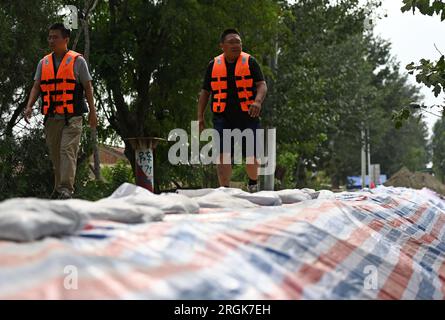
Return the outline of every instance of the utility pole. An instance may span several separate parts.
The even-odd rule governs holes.
[[[267,155],[268,155],[268,161],[271,161],[271,156],[273,157],[273,163],[275,163],[276,153],[275,155],[276,147],[276,136],[275,132],[276,128],[274,128],[268,125],[264,131],[265,135],[264,134],[265,143],[264,147]],[[275,176],[275,172],[268,175],[264,175],[262,181],[260,179],[260,190],[266,190],[273,191],[274,189]],[[269,57],[269,65],[272,71],[275,73],[277,72],[278,62],[278,56],[279,46],[278,39],[277,36],[274,40],[274,45],[275,49],[273,55]],[[269,132],[273,132],[273,137],[272,141],[269,141],[268,136],[269,136]],[[273,81],[268,81],[269,90],[271,90],[273,85]],[[275,153],[272,156],[271,153],[271,152]],[[267,111],[270,108],[266,108]]]
[[[366,135],[364,127],[364,125],[362,125],[361,134],[361,182],[362,188],[365,188],[366,186],[366,180],[365,182],[366,174]]]
[[[265,142],[265,149],[268,161],[266,165],[276,164],[276,128],[268,128],[264,131],[266,136],[264,136]],[[261,189],[262,190],[274,191],[275,174],[273,171],[272,173],[264,175],[263,185]],[[269,142],[269,134],[272,138]]]
[[[367,149],[368,173],[369,177],[369,182],[368,187],[371,188],[373,180],[371,166],[371,160],[370,145],[370,141],[369,126],[367,129],[366,139]]]

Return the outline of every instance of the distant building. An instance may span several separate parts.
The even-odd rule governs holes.
[[[129,162],[124,153],[125,148],[118,147],[114,147],[100,144],[99,147],[99,155],[101,167],[103,165],[109,166],[114,165],[120,160],[123,160],[129,164]],[[94,160],[93,155],[92,155],[89,160],[90,164],[94,164]]]

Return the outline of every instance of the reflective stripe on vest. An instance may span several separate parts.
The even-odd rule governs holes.
[[[238,95],[242,111],[248,111],[250,104],[254,103],[253,96],[253,78],[250,71],[249,60],[250,55],[244,52],[242,52],[237,60],[235,68],[235,81]],[[228,84],[227,77],[227,70],[224,55],[224,53],[214,58],[214,63],[211,78],[211,86],[213,97],[212,111],[217,113],[224,112],[227,101]]]
[[[42,99],[43,99],[42,113],[45,115],[49,113],[66,114],[75,114],[75,102],[74,96],[76,85],[76,81],[74,73],[74,63],[76,58],[82,54],[69,50],[64,56],[57,71],[57,75],[54,74],[54,67],[53,54],[49,54],[44,57],[42,61],[42,70],[40,86]]]

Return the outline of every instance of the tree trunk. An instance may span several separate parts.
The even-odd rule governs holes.
[[[89,25],[88,20],[90,13],[93,11],[97,4],[98,0],[94,0],[94,3],[90,0],[85,0],[84,16],[81,19],[81,28],[78,32],[73,46],[73,50],[75,50],[79,39],[83,30],[85,43],[84,51],[83,55],[88,64],[89,63],[90,43]],[[101,175],[100,164],[100,156],[99,149],[97,141],[97,130],[92,128],[91,132],[92,136],[91,135],[92,140],[91,141],[92,145],[94,162],[93,171],[96,180],[103,180]]]
[[[295,172],[295,178],[296,188],[304,188],[306,185],[306,169],[304,163],[304,157],[302,156],[298,158],[296,167]]]

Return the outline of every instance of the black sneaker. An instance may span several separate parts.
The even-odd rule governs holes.
[[[70,199],[72,198],[72,196],[71,192],[70,192],[66,190],[63,190],[59,192],[58,198],[59,200]]]
[[[55,190],[51,193],[51,194],[49,198],[49,199],[54,200],[59,198],[59,192]]]
[[[258,184],[253,184],[255,185],[249,185],[248,184],[247,189],[249,193],[254,193],[259,191]]]

